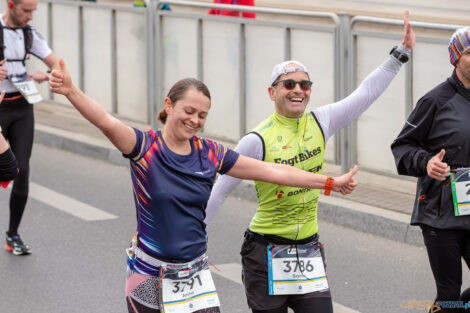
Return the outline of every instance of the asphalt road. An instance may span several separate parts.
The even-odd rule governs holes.
[[[126,312],[124,297],[126,258],[124,251],[135,228],[135,219],[129,171],[126,167],[122,167],[48,147],[36,145],[33,152],[31,180],[31,195],[20,231],[23,238],[31,245],[33,252],[31,256],[18,257],[4,251],[0,253],[0,313],[109,312],[113,313]],[[368,313],[384,312],[389,313],[418,311],[401,307],[403,301],[434,299],[434,285],[424,248],[397,242],[332,224],[320,221],[321,242],[326,243],[327,273],[335,304],[335,313],[359,312]],[[248,225],[256,204],[234,197],[229,197],[223,208],[209,228],[209,257],[222,271],[213,274],[222,306],[222,312],[249,312],[239,280],[240,259],[239,254],[243,231]],[[7,223],[7,208],[9,189],[0,191],[0,204],[4,209],[0,217],[0,223],[5,230]],[[464,286],[470,286],[470,279],[466,268]]]

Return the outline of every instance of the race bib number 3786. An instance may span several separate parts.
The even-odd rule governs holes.
[[[304,245],[283,245],[267,246],[268,260],[269,295],[305,294],[310,292],[327,290],[329,288],[322,258],[320,250],[317,244],[308,244]]]
[[[209,268],[197,271],[178,271],[174,273],[167,273],[162,280],[161,288],[162,288],[162,301],[165,313],[178,313],[209,312],[208,309],[213,308],[210,312],[219,312],[218,307],[220,306],[217,294]]]

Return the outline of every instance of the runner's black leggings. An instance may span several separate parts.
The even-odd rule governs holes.
[[[460,230],[442,230],[427,226],[421,226],[426,247],[431,267],[436,284],[437,293],[435,301],[459,301],[462,282],[462,257],[470,269],[470,231]],[[442,307],[439,312],[446,313],[453,313],[460,312],[460,310]]]
[[[265,310],[252,310],[253,313],[288,313],[288,307],[294,310],[295,313],[318,313],[316,312],[325,313],[333,313],[332,300],[330,297],[319,297],[317,298],[310,298],[298,300],[291,303],[283,307],[275,309]]]
[[[29,189],[29,160],[31,155],[34,136],[34,119],[33,106],[22,97],[18,99],[8,100],[8,98],[15,97],[19,93],[6,94],[5,98],[0,104],[0,124],[4,136],[9,142],[11,149],[15,155],[18,163],[19,172],[17,177],[14,181],[10,199],[10,218],[8,231],[9,235],[17,234],[18,230],[28,197]]]

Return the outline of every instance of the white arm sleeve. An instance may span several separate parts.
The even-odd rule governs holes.
[[[357,89],[347,97],[340,101],[317,108],[313,111],[324,133],[325,138],[325,142],[341,128],[347,125],[356,119],[383,93],[400,70],[402,63],[391,55],[387,60],[366,77]],[[409,53],[411,52],[401,45],[398,49],[402,52]]]
[[[226,175],[220,175],[213,188],[207,205],[206,212],[205,224],[208,225],[210,224],[225,200],[231,192],[242,181],[240,179]],[[263,159],[263,142],[256,134],[250,133],[242,138],[234,150],[242,155],[261,160]]]

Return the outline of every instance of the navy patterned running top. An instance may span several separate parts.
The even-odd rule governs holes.
[[[131,153],[125,156],[130,159],[134,196],[137,218],[138,247],[149,255],[167,260],[190,261],[205,253],[206,247],[205,210],[217,172],[223,174],[230,170],[238,159],[238,153],[211,140],[194,136],[190,139],[191,151],[190,155],[180,155],[173,152],[166,146],[160,131],[151,131],[143,132],[134,128],[137,138],[135,147]],[[131,264],[132,270],[145,274],[154,274],[155,268],[136,258]]]

